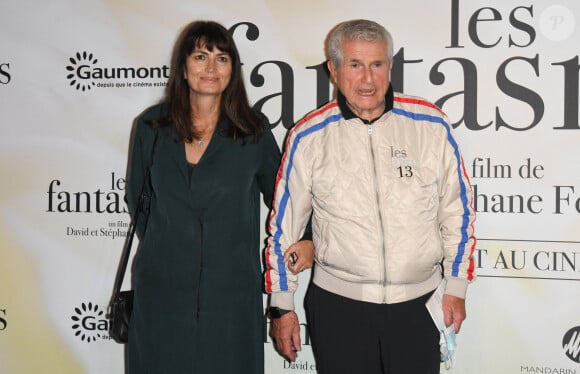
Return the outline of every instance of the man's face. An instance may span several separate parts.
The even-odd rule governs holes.
[[[345,96],[349,106],[357,116],[368,120],[372,120],[378,117],[383,113],[385,106],[385,96],[390,83],[390,71],[393,63],[387,59],[387,45],[383,42],[372,42],[361,40],[345,40],[342,45],[343,59],[339,66],[335,66],[330,60],[328,65],[331,76],[341,93]]]

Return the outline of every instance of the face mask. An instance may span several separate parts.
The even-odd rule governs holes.
[[[453,356],[456,346],[456,336],[454,326],[452,323],[451,325],[442,330],[440,336],[440,342],[441,361],[445,363],[446,369],[448,370],[452,367],[453,361]]]

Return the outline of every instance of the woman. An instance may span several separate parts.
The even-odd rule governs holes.
[[[224,27],[214,22],[199,21],[188,24],[177,41],[171,63],[171,71],[165,96],[161,103],[146,110],[138,119],[133,137],[128,177],[128,199],[130,210],[134,215],[145,176],[150,168],[150,178],[145,183],[145,198],[137,229],[141,244],[133,265],[134,305],[128,344],[128,373],[252,373],[263,373],[264,315],[262,296],[260,252],[260,192],[266,203],[270,205],[280,157],[277,143],[261,117],[250,108],[244,86],[239,55],[231,35]],[[299,260],[292,269],[300,270],[311,266],[313,249],[311,241],[295,245]]]

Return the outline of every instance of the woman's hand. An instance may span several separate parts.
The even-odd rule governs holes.
[[[303,270],[311,268],[313,266],[314,258],[314,243],[310,240],[302,240],[290,246],[286,251],[284,255],[284,263],[288,263],[288,268],[293,274],[297,274],[303,271]]]

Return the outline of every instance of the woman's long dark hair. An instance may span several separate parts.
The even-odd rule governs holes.
[[[229,136],[235,140],[252,134],[257,140],[264,133],[264,123],[256,112],[252,109],[249,103],[243,80],[240,57],[232,36],[227,29],[218,23],[211,21],[194,21],[186,26],[179,36],[174,47],[171,61],[170,74],[163,101],[167,117],[164,122],[170,119],[181,141],[189,142],[199,137],[192,125],[192,111],[189,99],[189,87],[187,82],[184,78],[187,57],[193,52],[195,48],[204,47],[211,51],[215,48],[230,55],[232,64],[232,70],[229,83],[222,95],[220,112],[232,122],[232,126],[227,129],[225,135]]]

